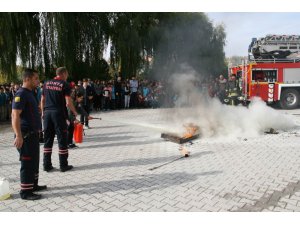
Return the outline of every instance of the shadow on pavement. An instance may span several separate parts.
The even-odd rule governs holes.
[[[116,141],[128,140],[129,139],[136,138],[136,136],[114,136],[104,137],[100,136],[96,137],[95,135],[95,137],[85,136],[84,139],[84,141],[88,142],[92,141],[96,141],[101,142],[101,141],[105,142]]]
[[[136,159],[134,160],[126,160],[115,162],[106,163],[88,164],[90,165],[76,166],[74,167],[74,171],[79,170],[89,170],[105,168],[118,167],[119,167],[140,166],[145,165],[159,164],[168,162],[178,158],[180,156],[176,156],[164,157]],[[211,151],[203,151],[205,152],[200,152],[192,154],[189,158],[183,158],[179,160],[187,160],[203,156],[203,155],[212,154],[214,153]]]
[[[114,126],[91,126],[91,130],[92,129],[102,128],[100,129],[104,128],[102,129],[109,128],[113,128],[124,127],[127,125],[118,125]]]
[[[141,176],[137,176],[133,178],[118,180],[108,181],[104,181],[92,183],[85,184],[71,185],[60,187],[49,187],[47,191],[55,191],[55,193],[43,193],[43,198],[54,198],[58,196],[70,196],[74,195],[83,194],[87,191],[87,194],[99,193],[101,194],[107,192],[125,191],[132,190],[131,193],[135,194],[147,191],[163,189],[172,186],[182,185],[182,184],[195,181],[200,176],[208,176],[220,174],[223,172],[221,171],[211,171],[195,174],[190,174],[183,172],[168,173],[158,174],[148,174]],[[57,192],[57,190],[61,190],[64,192]]]
[[[156,140],[146,141],[122,142],[113,143],[101,144],[100,142],[100,144],[85,146],[80,147],[80,149],[87,149],[100,148],[109,147],[130,146],[137,146],[141,145],[157,143],[162,142],[164,141],[160,139],[157,139],[157,142]],[[116,138],[115,142],[116,141],[120,140],[118,138],[120,137],[114,137]],[[99,140],[99,138],[96,139]],[[136,138],[138,137],[133,137]],[[105,140],[107,140],[106,138]]]
[[[104,136],[119,135],[134,133],[137,133],[135,132],[112,132],[108,133],[94,134],[89,134],[87,133],[85,137],[100,137]]]

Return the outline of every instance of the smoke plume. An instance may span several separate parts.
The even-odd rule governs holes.
[[[253,100],[248,107],[242,106],[230,106],[220,103],[219,99],[207,97],[207,89],[202,90],[197,86],[195,86],[195,82],[199,81],[199,76],[191,68],[188,72],[180,74],[174,74],[171,79],[173,84],[174,92],[177,95],[175,104],[176,108],[175,113],[172,113],[172,117],[170,118],[170,113],[168,116],[170,119],[168,123],[166,130],[182,135],[185,131],[184,124],[192,123],[200,127],[200,133],[202,137],[226,138],[247,137],[253,137],[258,136],[271,129],[272,128],[276,130],[287,130],[297,127],[292,117],[281,113],[266,105],[267,104],[258,98],[253,99]]]

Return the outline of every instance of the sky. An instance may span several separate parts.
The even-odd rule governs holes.
[[[299,0],[253,0],[249,1],[237,0],[111,0],[107,1],[95,0],[44,0],[42,5],[39,0],[28,0],[24,1],[16,0],[10,0],[1,5],[0,11],[16,12],[20,11],[57,12],[205,12],[215,25],[223,22],[227,34],[225,50],[226,57],[230,57],[235,55],[240,56],[247,56],[248,47],[253,37],[259,38],[269,34],[293,34],[300,35],[300,7]]]
[[[247,13],[235,12],[231,13],[227,12],[218,12],[216,13],[207,13],[208,16],[212,21],[214,25],[219,24],[224,24],[227,37],[226,38],[226,45],[224,50],[227,57],[236,56],[247,56],[248,52],[248,47],[251,41],[254,37],[258,38],[266,36],[268,34],[274,34],[281,35],[279,34],[294,35],[300,35],[300,13],[285,12],[277,13],[272,12],[262,13]]]

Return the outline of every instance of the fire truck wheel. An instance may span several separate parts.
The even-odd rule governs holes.
[[[280,105],[282,109],[294,109],[298,107],[299,101],[299,94],[297,90],[293,89],[287,89],[283,91],[281,95]]]

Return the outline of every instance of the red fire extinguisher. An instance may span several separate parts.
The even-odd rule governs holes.
[[[74,134],[73,132],[74,141],[77,143],[82,143],[83,139],[83,125],[80,123],[75,123],[74,126]]]

